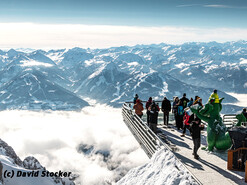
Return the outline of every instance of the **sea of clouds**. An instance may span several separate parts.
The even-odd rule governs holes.
[[[121,109],[116,109],[108,106],[95,104],[97,105],[86,107],[79,112],[67,111],[38,112],[30,111],[23,111],[13,110],[0,112],[0,131],[1,139],[8,143],[15,150],[17,154],[22,160],[28,156],[35,156],[39,161],[47,170],[56,172],[60,170],[65,171],[70,171],[80,176],[76,180],[76,184],[90,185],[103,184],[113,184],[122,177],[132,168],[146,163],[148,159],[146,155],[140,147],[122,120]]]

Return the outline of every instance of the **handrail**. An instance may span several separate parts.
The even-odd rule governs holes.
[[[123,104],[122,111],[123,118],[125,123],[136,139],[142,148],[149,158],[151,158],[153,154],[157,151],[162,147],[166,148],[167,149],[172,152],[171,148],[165,143],[149,128],[147,124],[144,123],[140,117],[135,114],[135,113],[126,102],[126,103]],[[189,172],[193,178],[197,183],[201,185],[202,184],[186,166],[175,156],[175,157]]]
[[[124,119],[124,121],[135,137],[136,139],[143,149],[148,156],[150,159],[154,153],[162,146],[164,146],[164,144],[156,134],[154,134],[152,130],[135,114],[129,106],[125,103],[126,104],[123,104],[122,114]]]
[[[231,127],[238,122],[238,119],[236,118],[236,114],[227,114],[223,115],[223,123],[226,127],[227,126]]]

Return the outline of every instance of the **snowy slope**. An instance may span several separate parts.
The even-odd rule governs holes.
[[[163,184],[167,185],[182,184],[180,185],[191,184],[198,184],[192,177],[186,168],[182,165],[171,151],[167,149],[160,149],[162,150],[156,152],[153,156],[149,162],[139,167],[133,169],[128,172],[121,180],[116,183],[118,185],[128,185],[132,184],[139,185],[159,185]]]
[[[61,110],[79,110],[89,104],[77,96],[73,93],[54,83],[47,80],[45,76],[41,73],[39,71],[33,70],[28,69],[15,77],[0,87],[0,101],[2,102],[0,106],[1,109],[34,109],[38,110],[42,109]]]
[[[71,174],[71,178],[67,177],[52,177],[48,175],[46,169],[42,166],[40,164],[36,158],[32,157],[28,157],[23,160],[25,161],[21,161],[12,148],[6,143],[0,139],[0,161],[3,167],[2,172],[3,184],[6,185],[45,185],[74,185],[74,183],[71,179],[73,178]],[[8,177],[6,171],[11,173],[12,177]]]

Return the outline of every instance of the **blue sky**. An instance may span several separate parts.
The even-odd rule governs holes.
[[[153,43],[180,43],[192,41],[215,41],[222,42],[236,40],[247,40],[247,0],[143,0],[39,0],[0,0],[0,47],[72,47],[76,46],[83,47],[104,47],[124,45],[146,44]]]
[[[233,27],[246,28],[247,26],[246,20],[247,16],[247,0],[163,0],[83,0],[0,0],[0,22],[25,22],[48,23],[61,23],[84,24],[118,25],[145,26],[185,26],[208,27]]]

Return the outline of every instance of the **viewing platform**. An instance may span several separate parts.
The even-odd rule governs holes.
[[[193,149],[193,141],[188,130],[186,132],[185,137],[181,137],[182,133],[182,130],[178,130],[175,126],[174,116],[171,112],[169,118],[169,123],[168,127],[163,124],[163,112],[160,110],[158,120],[158,132],[156,136],[154,136],[153,141],[157,136],[160,141],[161,139],[162,144],[169,148],[175,155],[185,166],[197,181],[199,185],[200,184],[213,184],[217,185],[222,184],[226,185],[241,184],[245,184],[245,172],[239,171],[231,171],[227,169],[227,151],[219,151],[215,150],[211,152],[206,150],[201,149],[207,147],[207,142],[206,140],[207,136],[206,125],[201,134],[201,147],[198,151],[199,159],[194,159],[194,156],[192,155]],[[135,118],[135,114],[133,110],[129,106],[129,104],[124,104],[123,110],[129,107],[128,111],[132,118],[138,120],[139,124],[144,125],[146,131],[154,134],[148,127],[146,123],[146,110],[143,111],[144,115],[140,120],[136,114],[137,119]],[[136,140],[141,144],[142,148],[146,148],[140,140]],[[132,131],[137,139],[138,136],[139,135]],[[127,124],[124,117],[125,124]],[[228,121],[228,127],[229,125],[229,119]],[[151,155],[148,156],[151,157]]]

